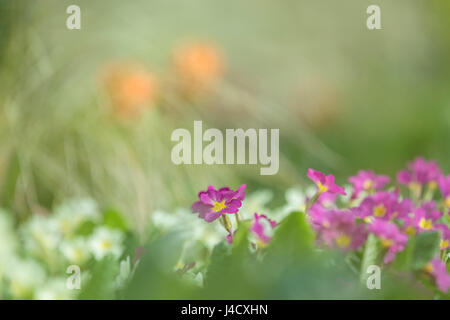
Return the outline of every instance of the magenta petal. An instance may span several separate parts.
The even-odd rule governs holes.
[[[322,204],[326,206],[327,204],[331,204],[335,202],[337,195],[336,193],[329,192],[325,192],[321,194],[318,199],[318,203]]]
[[[377,189],[381,189],[385,187],[385,185],[386,185],[390,182],[390,178],[387,176],[378,176],[376,180],[376,187]]]
[[[450,274],[447,272],[445,264],[441,261],[439,257],[435,257],[431,262],[431,264],[433,268],[433,274],[435,278],[437,287],[438,287],[441,292],[447,293],[450,288]]]
[[[246,184],[244,184],[240,186],[237,190],[235,196],[235,198],[241,201],[243,201],[243,200],[245,196],[245,192]]]
[[[222,211],[224,213],[234,213],[238,212],[240,207],[242,206],[242,202],[240,200],[234,199],[227,203],[226,209],[225,207]]]
[[[210,222],[211,222],[215,220],[221,216],[223,210],[218,212],[211,211],[213,212],[206,213],[205,218],[204,216],[205,221]]]
[[[326,184],[331,186],[335,185],[335,179],[334,175],[330,174],[331,175],[327,175],[325,178],[325,182]]]
[[[211,207],[207,205],[200,201],[198,201],[194,203],[191,208],[193,212],[194,212],[198,213],[200,218],[204,218],[206,213],[209,213],[207,212],[211,211]]]
[[[266,231],[264,227],[260,222],[261,219],[263,219],[270,223],[272,229],[276,226],[276,221],[274,226],[271,222],[275,222],[269,219],[264,215],[258,215],[256,212],[254,215],[254,221],[250,229],[250,231],[256,235],[259,239],[261,241],[264,243],[269,243],[272,238],[272,237],[268,235],[265,233]]]
[[[390,250],[386,253],[386,254],[384,258],[384,263],[387,264],[389,263],[395,258],[396,254],[394,251]]]
[[[337,193],[338,193],[345,196],[346,194],[346,192],[344,188],[342,187],[338,187],[338,189]]]
[[[313,169],[309,168],[307,172],[307,177],[311,179],[314,183],[319,184],[317,183],[325,184],[326,179],[324,174],[322,172],[316,171]]]
[[[217,190],[213,189],[208,189],[208,191],[207,192],[212,201],[220,201],[218,202],[222,201],[220,194]]]
[[[236,194],[234,191],[230,190],[226,191],[225,191],[221,193],[222,195],[222,200],[226,201],[227,202],[228,202],[235,198],[235,194]]]
[[[411,173],[407,170],[401,170],[397,175],[397,179],[400,184],[407,185],[411,182],[412,178]]]
[[[330,185],[328,185],[328,192],[335,193],[343,195],[346,195],[345,189],[344,188],[334,184]]]
[[[442,175],[441,176],[438,180],[441,193],[444,198],[449,197],[450,197],[450,175],[446,176]]]
[[[271,240],[271,237],[268,236],[264,234],[264,228],[260,223],[256,222],[252,225],[251,231],[257,235],[262,242],[267,243]]]
[[[325,184],[328,188],[328,191],[334,193],[338,193],[344,195],[346,195],[345,190],[344,188],[339,186],[335,184],[335,179],[333,175],[327,175],[325,178]]]
[[[214,204],[214,202],[209,192],[200,192],[199,195],[200,200],[205,204],[213,206]]]

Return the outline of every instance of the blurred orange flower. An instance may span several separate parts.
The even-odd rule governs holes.
[[[136,116],[153,104],[156,100],[158,92],[158,85],[156,76],[149,71],[143,66],[137,63],[125,63],[121,64],[111,64],[104,69],[102,75],[102,83],[111,101],[114,110],[119,114],[126,116]]]
[[[344,111],[341,95],[337,87],[330,81],[325,78],[319,77],[309,77],[297,91],[295,101],[296,99],[295,107],[297,110],[297,116],[299,116],[311,126],[311,128],[317,130],[328,127],[337,122]]]
[[[216,80],[222,76],[224,68],[224,62],[220,50],[215,45],[207,43],[197,42],[188,44],[176,50],[174,56],[174,65],[176,72],[182,83],[183,88],[191,92],[202,91],[208,88]]]

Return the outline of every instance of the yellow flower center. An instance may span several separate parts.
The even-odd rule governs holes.
[[[440,244],[440,248],[442,249],[446,249],[449,245],[449,240],[445,240],[445,241],[442,239],[441,238]]]
[[[447,198],[446,196],[445,203],[446,207],[449,208],[450,208],[450,196],[448,196]]]
[[[436,181],[430,181],[428,184],[428,188],[431,190],[433,190],[437,189],[438,185]]]
[[[348,235],[344,234],[342,234],[335,239],[337,245],[341,248],[345,248],[350,244],[351,240],[351,239]]]
[[[368,179],[369,180],[365,180],[363,186],[366,191],[369,190],[371,190],[373,186],[374,182],[372,180]]]
[[[372,223],[374,221],[374,217],[372,216],[368,216],[364,218],[363,217],[364,222],[368,223]]]
[[[224,201],[220,202],[215,201],[214,204],[213,210],[216,212],[218,212],[225,208],[226,207],[225,203],[225,199]]]
[[[433,225],[432,226],[432,221],[428,219],[428,220],[424,218],[422,218],[419,223],[419,226],[423,229],[428,230],[432,229]]]
[[[185,266],[184,265],[181,260],[179,260],[176,265],[175,268],[177,269],[181,269]]]
[[[422,186],[418,183],[416,182],[412,182],[409,184],[409,188],[417,192],[420,191],[421,187]]]
[[[425,271],[431,274],[432,272],[433,274],[433,265],[432,267],[431,263],[428,263],[424,268]]]
[[[379,204],[381,205],[376,206],[373,208],[373,212],[376,217],[383,217],[386,213],[386,208],[383,204]]]
[[[383,247],[388,248],[393,245],[393,241],[391,239],[381,238],[381,243]]]
[[[263,248],[267,247],[268,244],[263,242],[264,241],[262,241],[258,239],[256,242],[258,247],[259,248]]]
[[[76,249],[75,249],[74,253],[74,257],[76,261],[78,261],[83,260],[84,254],[82,250],[78,248]]]
[[[411,236],[414,236],[416,233],[416,229],[414,227],[410,226],[406,229],[406,233]]]
[[[319,182],[318,183],[317,185],[319,193],[323,193],[328,191],[328,187]]]
[[[103,241],[102,244],[103,249],[110,249],[112,246],[111,242],[107,241]]]
[[[66,234],[70,233],[71,229],[71,225],[70,221],[66,220],[63,220],[61,223],[61,228],[63,233]]]

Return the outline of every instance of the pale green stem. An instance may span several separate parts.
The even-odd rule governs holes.
[[[427,201],[427,202],[432,200],[435,192],[436,188],[435,184],[431,183],[429,183],[427,187],[427,190],[424,197],[424,200]]]
[[[222,214],[222,216],[223,224],[225,228],[229,234],[233,234],[231,232],[231,224],[227,216],[225,215],[227,214]]]
[[[240,224],[240,218],[239,213],[238,211],[235,215],[235,218],[237,226],[241,225]]]
[[[421,185],[414,183],[413,183],[409,185],[409,186],[411,197],[412,198],[414,203],[419,205],[421,196],[422,190],[422,189]]]
[[[309,213],[308,212],[311,207],[318,199],[321,194],[320,190],[319,192],[318,190],[311,199],[310,198],[307,204],[306,203],[305,213]]]

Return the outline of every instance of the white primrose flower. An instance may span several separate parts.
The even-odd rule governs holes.
[[[70,290],[67,286],[65,278],[60,277],[58,278],[54,278],[48,281],[37,289],[34,298],[40,300],[67,300],[75,298],[76,294],[76,290]]]
[[[152,213],[151,218],[152,223],[157,229],[164,230],[168,230],[177,225],[183,220],[183,216],[179,214],[178,213],[178,212],[172,214],[159,210],[157,210]]]
[[[277,210],[275,210],[271,217],[278,221],[280,221],[292,212],[295,211],[302,211],[305,209],[305,205],[306,197],[305,193],[301,188],[295,187],[296,188],[291,188],[287,190],[285,194],[286,204]],[[314,194],[314,190],[308,190],[309,194],[312,191]]]
[[[71,264],[81,265],[87,261],[91,256],[90,245],[86,239],[82,237],[77,237],[76,239],[63,241],[60,246],[60,250],[69,263],[73,263]]]
[[[351,197],[354,189],[352,185],[348,184],[347,184],[343,186],[345,190],[346,194],[347,195],[341,195],[340,197],[344,203],[349,203],[351,201]]]
[[[285,196],[287,204],[286,203],[286,208],[292,211],[297,210],[301,210],[302,208],[305,204],[306,198],[305,193],[301,190],[297,188],[292,188],[287,190]]]
[[[176,231],[181,238],[185,239],[187,245],[192,242],[200,241],[210,250],[218,243],[226,239],[227,234],[224,228],[223,228],[218,221],[210,224],[198,219],[197,214],[193,213],[189,210],[184,208],[179,208],[173,213],[169,213],[161,211],[155,211],[152,215],[153,226],[162,231],[167,231],[169,230]]]
[[[55,211],[54,217],[58,223],[60,229],[64,235],[70,235],[74,233],[79,226],[83,223],[88,221],[97,222],[101,219],[101,215],[97,205],[93,200],[89,199],[77,199],[64,203],[56,208]]]
[[[50,217],[47,217],[35,214],[28,219],[20,228],[20,233],[24,242],[25,248],[31,253],[37,256],[48,258],[54,255],[60,241],[61,235],[57,222]]]
[[[45,271],[38,263],[33,260],[14,257],[8,262],[8,266],[6,270],[6,278],[11,296],[15,299],[32,299],[37,289],[41,287],[45,283],[46,277]]]
[[[241,208],[240,207],[239,213],[242,219],[252,219],[255,212],[262,214],[267,214],[269,210],[266,205],[271,201],[273,197],[273,193],[269,190],[261,190],[252,193],[246,197]]]
[[[18,242],[14,232],[12,218],[9,214],[4,211],[0,210],[0,282],[5,271],[5,266],[6,262],[10,260],[10,258],[14,255],[18,245]]]
[[[192,229],[194,235],[189,240],[193,242],[198,241],[202,243],[206,247],[211,250],[219,243],[226,240],[227,233],[225,229],[222,227],[218,221],[214,223],[210,224],[204,223],[205,222],[198,219]]]
[[[158,210],[153,213],[151,218],[153,226],[160,231],[165,232],[171,231],[175,233],[183,243],[183,249],[179,261],[181,265],[194,261],[200,263],[205,256],[205,252],[211,252],[214,247],[219,243],[226,240],[227,232],[221,225],[219,221],[211,223],[206,223],[198,218],[196,214],[185,208],[178,208],[175,212],[171,213]]]
[[[100,227],[95,229],[94,233],[90,236],[89,241],[89,245],[90,249],[96,260],[100,260],[108,254],[112,254],[115,258],[119,258],[122,253],[124,249],[122,244],[123,238],[123,234],[119,231],[111,229],[104,227]]]
[[[315,185],[311,184],[309,185],[307,186],[309,187],[306,187],[304,192],[306,197],[309,199],[313,197],[317,192],[317,187]]]

